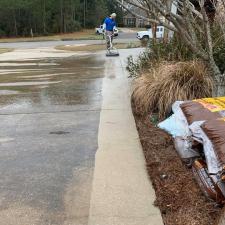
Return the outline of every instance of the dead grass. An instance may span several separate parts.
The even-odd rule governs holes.
[[[0,48],[0,54],[13,51],[13,49],[11,48]]]
[[[96,35],[94,29],[86,29],[84,30],[72,33],[64,34],[53,35],[47,36],[33,37],[35,38],[30,37],[14,38],[2,38],[0,39],[0,43],[17,42],[25,42],[44,41],[51,41],[70,40],[98,40],[102,39],[102,36],[100,35]]]
[[[75,46],[58,46],[55,48],[59,50],[74,51],[88,51],[90,52],[104,50],[106,49],[106,45],[104,44],[95,44],[91,45]],[[142,47],[140,42],[136,42],[134,43],[118,43],[114,44],[115,47],[119,49],[136,48]]]
[[[136,113],[142,114],[146,114],[152,112],[158,112],[160,119],[164,119],[171,111],[171,107],[174,102],[178,100],[190,100],[198,98],[207,97],[212,96],[213,83],[210,77],[209,72],[207,68],[202,62],[198,61],[190,61],[188,62],[168,63],[164,62],[160,64],[153,69],[139,78],[138,77],[135,81],[133,96],[133,100],[135,104],[136,109]]]

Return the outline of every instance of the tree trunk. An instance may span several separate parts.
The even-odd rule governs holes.
[[[16,16],[16,10],[14,10],[14,26],[15,36],[18,36],[17,21]]]
[[[34,37],[33,33],[33,29],[31,28],[30,32],[32,39]]]
[[[218,76],[214,81],[215,85],[215,89],[213,95],[217,97],[225,96],[225,74],[221,74],[219,78]]]
[[[222,97],[220,96],[225,96],[225,83],[221,84],[216,85],[215,90],[216,88],[215,92],[216,90],[216,94],[217,98],[218,96]],[[224,223],[225,225],[225,222]]]
[[[63,23],[64,25],[63,20],[63,0],[60,0],[60,32],[63,33]]]
[[[156,43],[157,38],[156,34],[157,28],[157,24],[153,23],[151,24],[152,32],[152,42],[155,43]]]
[[[43,0],[43,31],[45,35],[46,33],[46,4],[45,0]]]
[[[163,41],[166,45],[169,41],[169,30],[165,27],[164,27]],[[166,1],[168,11],[170,11],[171,13],[172,5],[173,1],[171,0],[167,0],[167,3]],[[170,23],[170,21],[166,20],[165,23],[169,25]]]
[[[84,18],[83,23],[83,27],[86,28],[86,2],[87,4],[86,0],[84,0],[84,12],[83,10],[84,16],[83,14]]]
[[[219,69],[214,60],[215,59],[211,59],[209,63],[210,65],[210,67],[213,73],[214,87],[215,85],[214,89],[213,94],[214,97],[218,97],[225,96],[225,74],[222,74]]]

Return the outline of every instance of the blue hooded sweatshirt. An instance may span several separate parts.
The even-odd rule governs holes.
[[[114,29],[115,26],[116,28],[116,23],[114,19],[107,17],[104,22],[106,31],[113,31]]]

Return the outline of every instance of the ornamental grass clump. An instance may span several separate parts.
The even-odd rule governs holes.
[[[183,101],[212,96],[213,86],[213,82],[210,77],[210,73],[207,67],[204,63],[200,61],[195,60],[193,61],[182,62],[174,63],[169,63],[163,62],[158,65],[145,74],[135,80],[134,89],[132,97],[136,113],[142,115],[155,112],[158,113],[159,118],[163,119],[171,113],[171,107],[174,102],[179,100]]]

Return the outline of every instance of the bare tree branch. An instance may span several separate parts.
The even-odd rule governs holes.
[[[207,62],[213,72],[213,78],[218,88],[218,94],[225,93],[225,88],[223,91],[222,87],[224,87],[225,81],[225,75],[222,75],[218,67],[215,62],[213,51],[213,41],[211,31],[211,20],[209,20],[209,16],[206,11],[205,0],[197,0],[200,4],[200,11],[197,10],[190,0],[122,0],[116,0],[116,2],[122,6],[126,10],[138,18],[143,19],[151,23],[162,24],[166,28],[173,31],[178,33],[181,37],[184,42],[189,48],[193,53],[202,59]],[[223,30],[224,34],[224,39],[225,41],[225,0],[217,0],[220,1],[220,7],[222,7],[224,11],[220,14],[220,25]],[[146,13],[146,16],[138,15],[133,8],[130,8],[125,4],[122,3],[125,2],[130,5],[139,9]],[[179,13],[179,14],[174,10],[170,10],[175,7]],[[222,81],[222,85],[218,84]],[[211,1],[214,3],[214,0]]]
[[[175,31],[173,32],[177,32],[177,30],[174,26],[167,24],[161,19],[158,17],[157,19],[153,19],[139,15],[132,10],[130,9],[124,4],[119,0],[116,0],[116,2],[122,6],[125,10],[129,12],[133,15],[140,19],[142,19],[148,22],[157,24],[161,24],[170,30]]]

